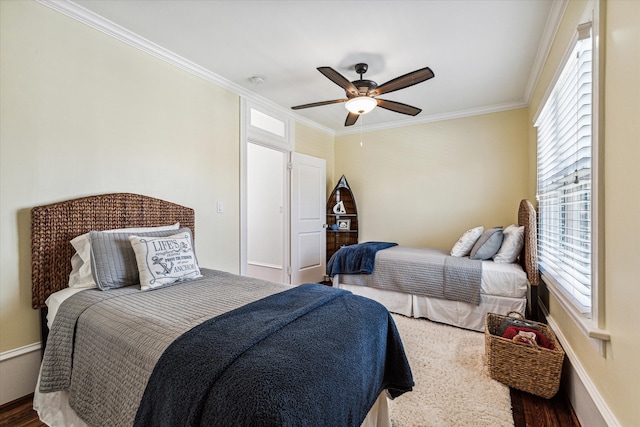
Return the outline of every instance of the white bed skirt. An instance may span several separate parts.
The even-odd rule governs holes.
[[[39,393],[39,387],[39,377],[34,394],[33,406],[40,418],[46,425],[56,427],[89,427],[76,413],[69,405],[69,396],[67,391],[62,391],[50,393]],[[391,423],[386,391],[383,391],[379,396],[361,426],[364,427],[391,427]]]
[[[391,312],[401,314],[409,317],[426,318],[430,320],[480,332],[484,331],[485,315],[488,312],[503,314],[513,310],[525,313],[527,302],[526,296],[521,298],[481,294],[481,303],[477,306],[468,303],[420,296],[385,290],[358,285],[350,285],[334,282],[333,286],[348,290],[355,294],[367,297],[379,302]]]

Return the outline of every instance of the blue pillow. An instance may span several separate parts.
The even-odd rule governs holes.
[[[503,241],[503,227],[494,227],[485,231],[475,244],[472,249],[469,257],[474,260],[487,260],[492,258],[499,250]]]

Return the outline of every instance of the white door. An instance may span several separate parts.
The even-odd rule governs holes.
[[[326,233],[324,228],[326,216],[325,208],[326,198],[326,160],[293,152],[292,157],[291,219],[291,283],[295,285],[323,280],[326,270]]]

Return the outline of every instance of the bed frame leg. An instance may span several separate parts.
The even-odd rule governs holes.
[[[538,303],[538,286],[531,286],[530,291],[530,303],[529,308],[530,312],[528,317],[533,320],[538,321],[540,319]]]
[[[41,357],[43,357],[45,349],[49,331],[47,324],[48,307],[45,306],[40,309],[40,318],[41,340]]]

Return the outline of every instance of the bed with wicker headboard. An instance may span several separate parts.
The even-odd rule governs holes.
[[[245,426],[266,417],[302,417],[306,424],[340,425],[342,416],[377,423],[388,419],[385,394],[398,395],[411,389],[413,383],[401,341],[388,310],[371,300],[316,283],[297,287],[238,276],[230,273],[201,268],[202,277],[145,290],[138,284],[109,290],[67,288],[74,250],[69,241],[84,233],[104,230],[174,225],[194,230],[194,209],[138,194],[120,193],[86,197],[32,208],[32,256],[33,308],[46,313],[45,302],[65,293],[50,330],[33,404],[42,420],[52,425],[131,425],[138,416],[142,425],[154,424],[157,416],[164,421],[197,402],[199,422],[224,416],[226,426],[244,417]],[[291,389],[297,371],[305,383]],[[351,346],[354,337],[371,345]],[[208,351],[191,351],[200,343],[205,343]],[[188,399],[183,397],[198,390],[208,391]],[[226,398],[241,390],[243,399]],[[178,371],[173,368],[187,369],[175,374],[175,383],[168,377]],[[333,373],[319,367],[329,362]],[[162,368],[170,375],[153,375]],[[361,319],[351,319],[351,315],[360,311]],[[172,422],[177,426],[185,420],[180,418]],[[194,381],[183,381],[190,374]],[[47,330],[43,315],[43,333]]]
[[[342,271],[332,275],[333,285],[375,300],[386,306],[390,311],[409,316],[426,318],[443,323],[483,332],[485,315],[489,311],[505,314],[509,311],[527,312],[527,292],[531,295],[530,314],[536,315],[536,291],[539,280],[537,261],[537,229],[536,212],[530,200],[522,200],[518,207],[518,226],[524,227],[522,248],[515,262],[509,263],[498,263],[491,260],[482,261],[481,288],[479,294],[479,302],[460,299],[446,299],[446,296],[435,296],[422,290],[430,287],[439,291],[442,284],[435,268],[427,263],[429,257],[445,262],[455,260],[447,251],[428,248],[414,248],[399,246],[388,247],[375,253],[375,267],[370,274],[346,274]],[[340,265],[341,269],[348,269],[347,261],[343,261]],[[349,251],[359,249],[343,248],[346,258]],[[328,266],[336,265],[337,261],[329,260]],[[359,256],[352,256],[353,260],[360,260]],[[339,256],[340,250],[334,256]]]

